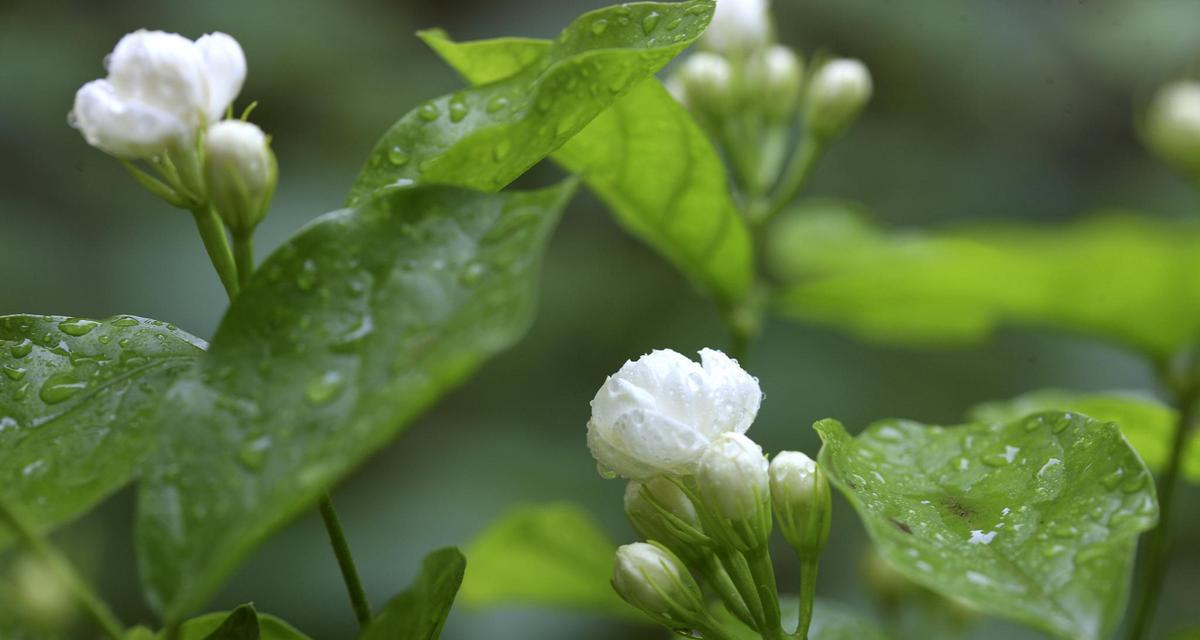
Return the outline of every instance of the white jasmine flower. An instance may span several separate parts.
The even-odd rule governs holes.
[[[245,77],[245,60],[241,48],[233,38],[224,34],[209,34],[196,43],[177,34],[140,30],[123,37],[106,60],[107,78],[87,83],[77,93],[70,120],[83,134],[88,143],[114,156],[129,159],[146,158],[161,154],[172,144],[194,141],[198,129],[218,120],[240,90]]]
[[[1148,146],[1164,160],[1180,169],[1200,176],[1200,81],[1179,81],[1167,85],[1158,91],[1149,107],[1146,120],[1145,135]]]
[[[682,63],[678,71],[672,78],[677,78],[684,98],[679,101],[691,108],[719,114],[726,111],[731,102],[733,77],[733,67],[725,57],[719,54],[706,52],[698,52],[687,57]]]
[[[732,54],[747,53],[765,45],[770,38],[769,0],[718,0],[715,12],[711,22],[702,39],[704,46],[715,51]]]
[[[680,560],[668,549],[649,543],[639,542],[618,547],[612,580],[615,591],[629,603],[660,620],[691,621],[704,615],[705,607],[699,586]]]
[[[235,235],[243,235],[252,231],[265,214],[275,188],[277,172],[276,162],[265,135],[257,125],[237,120],[226,120],[213,125],[208,131],[205,141],[205,176],[212,201],[220,214]]]
[[[762,93],[763,107],[768,116],[776,120],[786,121],[794,115],[802,89],[803,63],[793,50],[783,45],[773,45],[755,60],[754,74]]]
[[[762,393],[756,379],[745,372],[736,362],[719,351],[705,349],[700,352],[701,364],[670,350],[657,350],[625,365],[606,381],[592,401],[592,415],[588,425],[588,443],[603,475],[616,474],[631,479],[644,480],[660,475],[687,475],[693,473],[699,458],[712,440],[724,432],[743,433],[749,428],[761,404]]]
[[[768,462],[759,445],[740,433],[725,433],[713,441],[702,455],[697,472],[697,481],[704,499],[721,517],[734,521],[743,521],[757,517],[762,507],[769,505],[770,492],[768,474]]]
[[[829,536],[831,519],[831,501],[829,484],[822,469],[803,452],[785,451],[776,455],[770,462],[769,471],[772,503],[783,535],[790,545],[801,553],[816,556],[824,546]]]
[[[869,71],[862,62],[852,59],[835,59],[821,66],[814,75],[808,89],[808,111],[807,116],[810,129],[819,136],[827,138],[838,134],[854,120],[872,95],[872,81]]]

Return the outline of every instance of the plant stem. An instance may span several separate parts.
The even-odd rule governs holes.
[[[197,228],[209,257],[230,299],[234,299],[238,292],[238,271],[223,224],[216,211],[209,204],[193,210],[193,214]]]
[[[1161,592],[1166,571],[1170,538],[1169,529],[1175,490],[1178,482],[1186,436],[1190,429],[1196,407],[1196,401],[1200,388],[1193,372],[1190,378],[1176,393],[1178,416],[1170,448],[1167,467],[1159,483],[1158,494],[1160,509],[1159,525],[1151,532],[1144,553],[1146,567],[1142,589],[1128,637],[1132,640],[1140,640],[1149,632],[1153,615]]]
[[[7,524],[28,549],[48,564],[51,568],[68,587],[76,598],[108,636],[114,640],[121,640],[125,635],[124,627],[104,602],[86,583],[76,572],[67,558],[40,535],[19,515],[5,503],[0,500],[0,520]]]
[[[799,192],[823,150],[823,146],[813,135],[806,135],[789,161],[779,184],[766,205],[749,212],[749,220],[751,224],[761,226],[770,220],[792,201]]]
[[[807,640],[812,619],[819,560],[818,557],[801,558],[801,581],[799,593],[799,617],[797,627],[792,637],[796,640]]]
[[[233,253],[238,276],[239,289],[244,289],[255,271],[253,239],[253,234],[233,234]]]
[[[330,495],[327,494],[320,499],[320,512],[343,577],[356,618],[361,628],[365,628],[371,619],[371,609],[359,577],[358,572]]]

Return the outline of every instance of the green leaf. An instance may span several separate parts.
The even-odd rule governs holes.
[[[44,531],[71,520],[131,480],[137,464],[154,445],[157,407],[163,392],[181,373],[189,369],[203,353],[204,342],[162,322],[124,316],[99,321],[52,316],[15,315],[0,317],[0,468],[9,470],[0,488],[0,500],[21,510],[30,523]],[[13,540],[8,531],[0,527],[0,545]]]
[[[396,191],[360,206],[322,216],[267,259],[225,315],[208,353],[194,370],[171,387],[162,412],[171,427],[145,475],[140,494],[137,533],[143,578],[150,600],[173,621],[195,609],[254,546],[301,511],[367,455],[392,439],[407,423],[491,356],[515,342],[525,331],[532,317],[540,258],[549,235],[575,185],[532,192],[486,194],[442,187],[425,187]]]
[[[542,606],[615,616],[631,620],[646,621],[645,617],[620,599],[610,586],[616,546],[598,527],[587,513],[574,505],[564,503],[521,507],[515,509],[494,522],[469,545],[467,551],[470,563],[461,591],[461,600],[466,606],[479,607],[518,604]]]
[[[424,559],[421,572],[414,584],[406,591],[389,602],[360,636],[360,640],[435,640],[439,637],[463,579],[466,561],[462,554],[455,548],[446,548],[431,553]]]
[[[783,315],[840,326],[871,339],[900,344],[940,344],[983,340],[1000,324],[1024,325],[1085,334],[1125,345],[1158,358],[1168,357],[1200,335],[1200,282],[1193,275],[1200,271],[1200,230],[1194,222],[1172,222],[1126,215],[1095,217],[1057,228],[1022,226],[986,226],[939,233],[903,232],[887,233],[853,217],[836,222],[831,217],[848,215],[830,209],[818,216],[798,214],[771,231],[774,241],[771,261],[782,276],[793,281],[776,302]]]
[[[983,611],[1013,619],[1064,638],[1087,640],[1107,637],[1124,611],[1137,535],[1156,523],[1158,511],[1152,476],[1113,423],[1103,423],[1078,414],[1049,412],[1004,424],[976,424],[946,428],[895,420],[876,423],[856,438],[851,438],[837,421],[825,420],[814,426],[825,442],[818,460],[836,486],[859,513],[882,556],[907,577],[938,592],[956,597]]]
[[[744,297],[751,285],[754,268],[750,234],[730,195],[724,165],[710,141],[684,108],[655,79],[643,81],[596,118],[552,156],[579,177],[608,205],[619,222],[631,233],[651,246],[718,300],[729,304]],[[471,83],[482,84],[519,70],[520,62],[537,54],[538,45],[549,51],[547,41],[502,39],[460,43],[451,42],[442,32],[425,32],[421,37],[441,56]]]
[[[1178,416],[1177,411],[1149,397],[1134,393],[1083,393],[1052,389],[1045,389],[1022,395],[1010,400],[985,403],[970,409],[969,420],[979,422],[1008,422],[1041,412],[1055,410],[1081,413],[1101,421],[1117,423],[1124,435],[1152,471],[1159,472],[1166,467],[1172,437]],[[1200,435],[1193,433],[1185,450],[1182,466],[1183,476],[1193,483],[1200,483]]]
[[[374,194],[417,181],[450,184],[489,191],[500,189],[567,141],[618,98],[658,70],[699,37],[710,20],[715,4],[710,0],[695,0],[682,3],[637,3],[593,11],[578,18],[556,38],[544,56],[516,75],[484,86],[466,89],[431,100],[403,116],[379,141],[351,191],[349,204],[361,203]]]
[[[807,640],[887,640],[888,637],[875,622],[847,605],[831,600],[816,598],[813,604],[813,615]],[[723,606],[717,605],[714,609],[714,613],[734,634],[735,640],[761,640],[761,636],[740,621],[726,610]],[[780,599],[785,629],[795,629],[799,615],[799,601],[797,597],[784,595]]]
[[[232,612],[219,612],[202,615],[183,622],[180,626],[175,640],[309,640],[308,637],[280,619],[266,614],[256,613],[252,605],[247,604],[238,607]],[[159,640],[168,640],[168,635],[165,631],[158,634]]]

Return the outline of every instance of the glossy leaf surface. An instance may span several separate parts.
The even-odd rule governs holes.
[[[391,600],[372,620],[368,628],[359,636],[361,640],[436,640],[440,635],[463,579],[466,561],[461,552],[454,548],[446,548],[430,554],[423,560],[421,572],[414,583],[408,590]]]

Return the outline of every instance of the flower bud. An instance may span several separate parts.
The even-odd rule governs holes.
[[[76,612],[76,604],[69,585],[48,563],[39,558],[23,555],[13,564],[13,585],[18,596],[19,609],[35,627],[46,630],[60,630],[68,625]]]
[[[694,505],[685,493],[670,480],[660,477],[646,482],[631,481],[627,486],[624,498],[625,511],[635,531],[645,540],[659,542],[689,562],[699,558],[699,554],[710,541],[703,533],[703,528]]]
[[[1145,123],[1144,135],[1146,143],[1161,159],[1196,179],[1200,179],[1200,81],[1178,81],[1160,89],[1150,104]]]
[[[701,458],[695,479],[706,506],[715,518],[718,531],[711,532],[741,551],[757,549],[765,545],[771,529],[770,498],[767,461],[760,446],[741,433],[725,433],[712,442]]]
[[[205,175],[212,203],[235,236],[244,236],[250,234],[265,215],[275,189],[277,173],[276,160],[265,135],[256,125],[238,120],[224,120],[209,129],[205,142]]]
[[[709,50],[732,55],[747,54],[766,45],[770,41],[771,31],[768,0],[718,0],[715,12],[708,28],[702,37],[702,45]]]
[[[796,111],[802,88],[803,63],[793,50],[783,45],[773,45],[753,60],[752,77],[761,98],[763,109],[768,119],[779,122],[790,120]]]
[[[683,564],[672,552],[659,545],[639,542],[618,547],[611,585],[620,597],[660,622],[674,628],[688,628],[696,626],[696,622],[704,618],[706,610],[699,586]]]
[[[729,110],[733,102],[733,68],[727,59],[716,53],[698,52],[687,57],[674,77],[677,81],[683,97],[680,101],[693,110],[705,114],[722,114]]]
[[[822,469],[811,458],[800,452],[786,451],[780,453],[771,461],[769,469],[771,498],[781,532],[790,545],[802,556],[817,557],[828,540],[831,520],[831,495],[828,481]]]
[[[724,432],[746,432],[760,407],[762,396],[757,380],[745,372],[736,362],[719,351],[705,349],[700,352],[701,362],[697,363],[673,351],[657,350],[625,365],[605,382],[591,403],[592,415],[587,428],[588,445],[603,475],[617,475],[636,480],[647,480],[657,476],[684,476],[692,474],[701,455],[712,440]]]
[[[821,66],[815,73],[808,87],[807,102],[807,118],[810,132],[822,139],[829,139],[839,134],[856,118],[872,95],[872,81],[868,70],[860,61],[852,59],[835,59]]]

